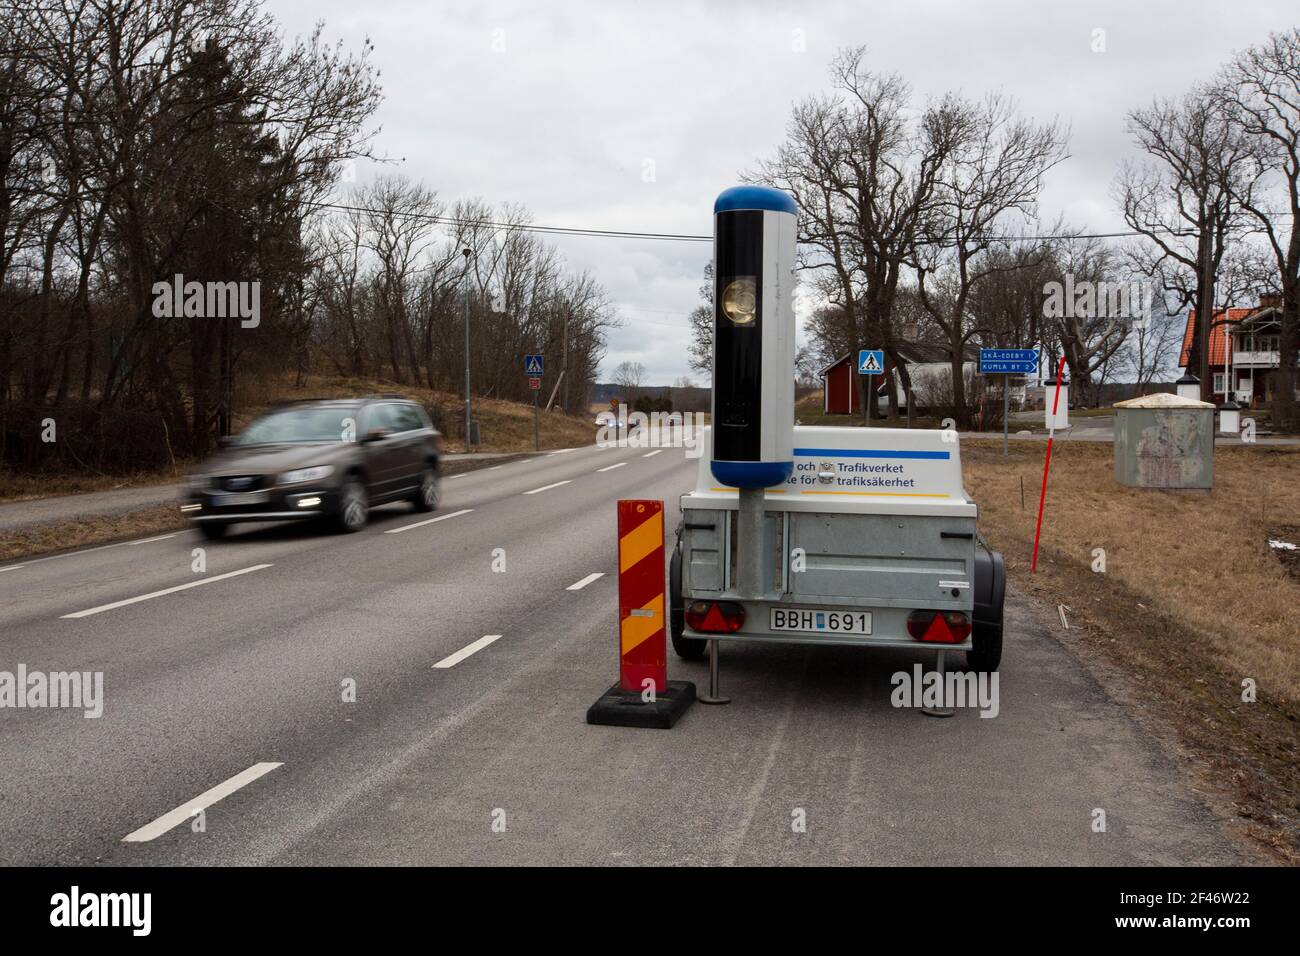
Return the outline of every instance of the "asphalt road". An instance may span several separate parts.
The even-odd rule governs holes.
[[[890,706],[890,674],[927,658],[911,652],[775,646],[728,646],[722,666],[730,707],[694,706],[671,732],[587,726],[584,711],[616,679],[614,501],[621,496],[665,498],[671,527],[695,467],[679,450],[587,449],[518,461],[450,479],[435,522],[400,505],[379,509],[365,532],[343,537],[304,527],[249,528],[220,543],[203,542],[193,532],[0,567],[0,669],[104,671],[104,714],[91,720],[72,710],[0,708],[0,863],[216,864],[663,863],[1047,864],[1232,863],[1245,859],[1180,771],[1029,614],[1016,593],[1010,597],[999,716],[989,720],[968,709],[945,721]],[[670,659],[670,677],[706,682],[705,666]],[[206,550],[206,573],[190,570],[196,546]],[[204,584],[129,603],[120,602],[198,581]],[[1105,809],[1107,832],[1093,832],[1094,810]],[[504,549],[505,572],[492,571],[496,548]],[[355,681],[356,702],[343,701],[346,681]],[[187,813],[197,802],[207,805],[200,822]]]

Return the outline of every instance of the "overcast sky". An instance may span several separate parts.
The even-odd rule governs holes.
[[[1118,161],[1131,154],[1123,114],[1157,96],[1176,95],[1210,74],[1232,53],[1296,22],[1296,3],[1127,1],[1110,3],[989,2],[713,2],[441,2],[429,0],[266,0],[289,34],[305,33],[322,18],[329,36],[356,50],[368,35],[384,89],[377,153],[402,160],[394,168],[434,189],[448,202],[467,196],[526,205],[540,224],[710,235],[712,199],[781,142],[792,102],[827,88],[827,64],[840,46],[866,44],[871,69],[902,72],[920,101],[953,89],[974,97],[998,89],[1017,99],[1023,112],[1040,120],[1058,116],[1071,125],[1070,158],[1049,175],[1041,216],[1099,232],[1122,228],[1109,191]],[[709,243],[558,237],[552,239],[573,268],[590,270],[605,286],[625,325],[611,335],[604,377],[625,358],[645,364],[648,384],[668,384],[686,373],[687,320],[711,252]],[[357,171],[359,182],[386,170],[366,162]],[[1096,29],[1105,30],[1105,52],[1092,52]]]

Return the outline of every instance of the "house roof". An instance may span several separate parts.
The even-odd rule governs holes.
[[[843,363],[847,361],[852,357],[852,353],[846,353],[845,355],[823,367],[820,371],[820,374],[824,376],[831,370]]]
[[[1233,308],[1226,310],[1220,309],[1215,311],[1208,334],[1209,366],[1226,366],[1226,331],[1229,324],[1235,325],[1257,310],[1253,308]],[[1194,309],[1188,313],[1179,361],[1179,366],[1186,369],[1194,334],[1196,313]]]

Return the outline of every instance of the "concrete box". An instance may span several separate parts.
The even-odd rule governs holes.
[[[1118,484],[1133,487],[1173,489],[1209,489],[1213,487],[1213,462],[1215,409],[1212,404],[1165,393],[1158,393],[1115,404],[1114,451],[1114,478]]]

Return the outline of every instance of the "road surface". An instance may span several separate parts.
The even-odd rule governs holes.
[[[694,706],[671,732],[587,726],[584,711],[616,678],[614,501],[620,497],[664,498],[674,527],[678,496],[691,487],[694,464],[680,450],[587,448],[506,464],[446,480],[444,503],[432,517],[389,505],[359,535],[339,536],[299,526],[245,529],[224,542],[207,543],[191,532],[0,567],[0,670],[104,672],[103,717],[62,709],[0,709],[0,862],[8,864],[801,864],[1227,864],[1246,859],[1178,769],[1011,595],[998,717],[983,720],[971,709],[944,721],[890,706],[890,674],[927,658],[914,653],[796,646],[728,647],[722,662],[729,707]],[[705,667],[670,659],[670,677],[706,682]],[[197,547],[205,548],[206,572],[191,571]],[[1096,809],[1106,813],[1106,832],[1093,832]]]

